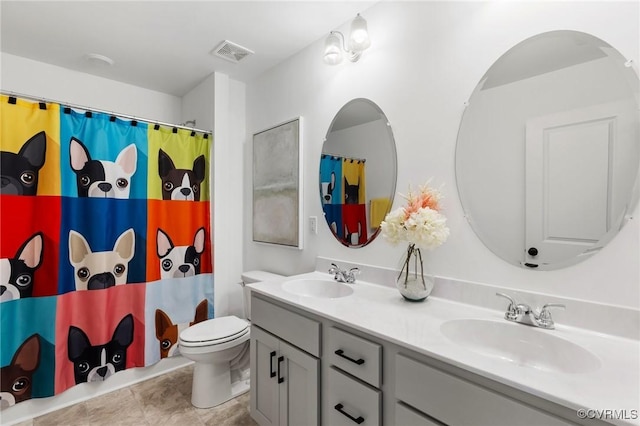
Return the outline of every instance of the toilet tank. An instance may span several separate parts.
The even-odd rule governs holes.
[[[259,282],[276,280],[280,280],[286,277],[285,276],[265,271],[256,270],[252,271],[248,271],[241,274],[242,279],[241,284],[243,288],[244,310],[245,317],[250,321],[251,304],[251,293],[250,288],[245,285],[248,284]]]

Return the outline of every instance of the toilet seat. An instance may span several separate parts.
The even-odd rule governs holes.
[[[205,347],[221,345],[239,340],[247,340],[250,331],[248,322],[234,316],[225,316],[204,321],[187,328],[179,335],[179,344],[183,347]]]

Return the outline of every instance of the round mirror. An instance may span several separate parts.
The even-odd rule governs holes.
[[[617,234],[628,218],[638,199],[638,170],[640,159],[638,107],[639,81],[629,62],[615,49],[603,41],[588,34],[572,31],[553,31],[532,37],[515,46],[496,61],[477,85],[462,118],[456,148],[456,175],[458,190],[467,220],[484,244],[499,257],[512,264],[538,270],[558,269],[581,261],[596,253]]]
[[[320,163],[320,196],[326,221],[333,235],[343,244],[349,247],[360,247],[372,242],[379,232],[381,222],[390,209],[395,191],[397,167],[395,144],[391,128],[385,115],[377,105],[368,99],[354,99],[340,109],[331,123],[323,145]]]

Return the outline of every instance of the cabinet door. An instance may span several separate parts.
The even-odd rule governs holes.
[[[319,424],[319,360],[280,340],[280,353],[284,358],[280,365],[279,378],[283,380],[280,389],[280,425],[300,426],[299,425],[311,426]]]
[[[280,425],[280,419],[277,370],[279,339],[265,332],[256,326],[252,326],[251,331],[250,362],[251,374],[250,397],[250,404],[251,416],[262,426]]]

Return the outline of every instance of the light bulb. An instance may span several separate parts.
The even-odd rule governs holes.
[[[350,40],[349,45],[350,50],[355,51],[362,51],[370,47],[371,43],[368,33],[366,20],[358,14],[354,19],[351,24]]]
[[[332,32],[327,38],[325,42],[325,46],[323,58],[324,62],[328,64],[333,65],[340,63],[343,59],[342,50],[340,46],[340,40],[336,34]]]

